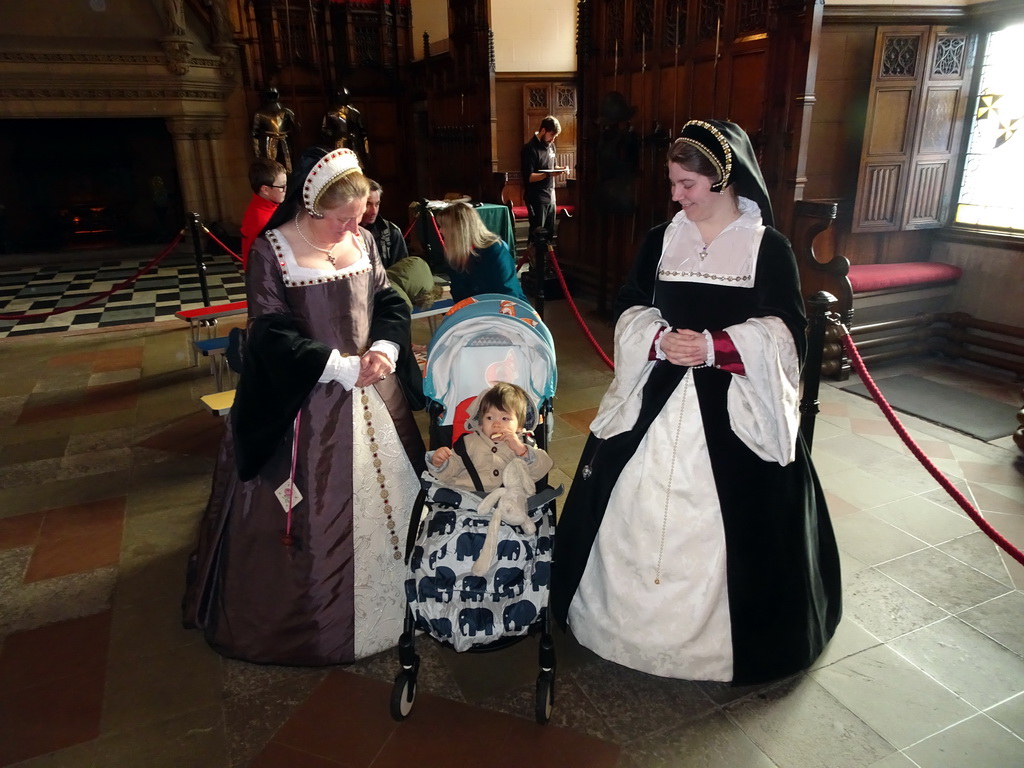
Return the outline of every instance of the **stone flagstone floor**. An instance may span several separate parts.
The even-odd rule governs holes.
[[[399,725],[388,717],[388,699],[397,664],[393,652],[339,669],[296,669],[225,660],[179,623],[184,565],[206,497],[222,422],[202,409],[198,398],[214,389],[208,369],[190,366],[185,325],[173,320],[113,329],[37,334],[0,342],[0,767],[127,766],[274,766],[519,766],[789,768],[874,766],[881,768],[1017,767],[1024,756],[1024,569],[990,542],[916,463],[869,401],[824,385],[813,455],[828,498],[843,557],[846,613],[837,636],[811,671],[769,686],[742,688],[652,677],[604,662],[559,633],[558,698],[550,726],[532,723],[537,644],[525,641],[499,654],[454,654],[422,641],[421,694],[410,718]],[[1024,545],[1024,485],[1017,451],[1008,437],[988,444],[908,416],[904,422],[935,462],[1018,547]],[[553,481],[570,484],[590,420],[610,378],[560,300],[547,305],[559,358]],[[919,360],[914,371],[1015,397],[1018,385],[982,373]],[[592,328],[608,350],[611,329],[595,320]]]

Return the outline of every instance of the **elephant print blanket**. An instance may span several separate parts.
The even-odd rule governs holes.
[[[410,573],[405,583],[406,595],[418,628],[461,652],[476,646],[488,645],[503,637],[525,634],[547,606],[550,581],[553,527],[550,515],[542,508],[530,512],[537,529],[535,535],[525,535],[519,526],[501,525],[495,560],[481,577],[474,575],[471,569],[482,548],[490,518],[476,514],[476,506],[480,500],[475,494],[436,485],[428,491],[429,509],[422,522],[409,562]]]

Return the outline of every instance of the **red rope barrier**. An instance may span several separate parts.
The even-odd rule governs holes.
[[[615,367],[614,363],[603,350],[591,332],[568,291],[567,285],[557,259],[554,248],[549,245],[548,254],[565,298],[577,321],[590,343],[607,366],[613,370]]]
[[[444,249],[444,240],[437,223],[436,218],[432,212],[431,213],[428,208],[428,213],[429,215],[440,244]]]
[[[206,234],[216,243],[229,255],[240,263],[243,263],[243,259],[239,255],[235,253],[227,246],[223,243],[204,225],[202,225],[203,232]]]
[[[110,289],[75,305],[57,309],[47,312],[31,314],[6,314],[0,315],[0,320],[10,320],[41,319],[83,308],[111,295],[134,282],[148,272],[167,256],[180,242],[184,233],[183,229],[160,254],[133,275]]]
[[[842,343],[848,357],[872,397],[899,436],[922,465],[928,471],[986,535],[1018,562],[1024,565],[1024,554],[991,526],[971,503],[931,461],[914,441],[896,415],[869,374],[851,338],[847,329],[843,327]]]
[[[415,214],[413,219],[409,226],[403,235],[403,239],[408,239],[409,234],[412,230],[418,220],[419,216],[418,210]]]

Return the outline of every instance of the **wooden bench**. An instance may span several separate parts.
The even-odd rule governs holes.
[[[943,311],[962,273],[960,267],[938,262],[905,262],[901,263],[851,265],[848,274],[859,325],[892,319],[894,315],[905,316],[922,312]]]
[[[833,202],[797,201],[792,242],[800,274],[804,299],[819,291],[826,291],[837,298],[835,310],[846,327],[873,349],[872,356],[877,361],[924,349],[918,322],[911,321],[915,317],[944,311],[963,272],[959,267],[937,262],[912,262],[853,265],[843,256],[829,249],[814,249],[815,239],[832,226],[837,214],[837,205]],[[822,373],[840,379],[849,376],[849,364],[834,333],[827,337]],[[889,331],[902,325],[912,329],[893,335]]]
[[[225,317],[245,314],[247,310],[247,301],[234,302],[186,310],[179,310],[174,316],[189,323],[193,365],[198,364],[198,355],[194,345],[199,340],[202,329],[206,329],[208,336],[212,336],[212,331],[217,325],[218,319]]]

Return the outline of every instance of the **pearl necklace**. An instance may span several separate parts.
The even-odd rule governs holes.
[[[302,240],[310,247],[322,253],[324,253],[327,260],[333,267],[336,267],[335,258],[333,254],[333,250],[337,245],[337,243],[333,244],[329,249],[324,249],[313,244],[304,234],[299,224],[299,214],[297,213],[294,220],[296,229]]]

